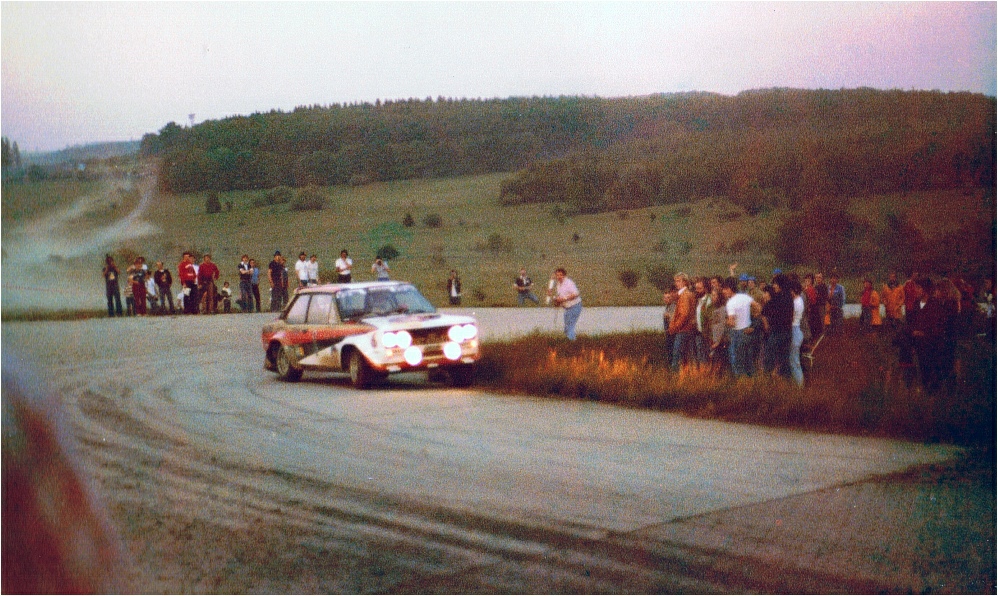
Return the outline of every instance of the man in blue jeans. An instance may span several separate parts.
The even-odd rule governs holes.
[[[731,330],[730,335],[729,352],[733,376],[752,376],[754,365],[752,361],[750,349],[751,319],[753,305],[759,306],[745,291],[738,291],[738,281],[733,277],[728,277],[722,285],[722,292],[726,299],[727,324]]]
[[[566,337],[573,342],[576,338],[575,328],[582,311],[582,303],[579,291],[574,281],[568,278],[565,268],[557,268],[554,274],[556,284],[552,291],[555,305],[564,308],[564,327]]]

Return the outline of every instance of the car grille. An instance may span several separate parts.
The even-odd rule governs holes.
[[[409,331],[413,339],[413,344],[418,345],[437,344],[441,344],[449,341],[448,334],[449,327],[415,329]]]

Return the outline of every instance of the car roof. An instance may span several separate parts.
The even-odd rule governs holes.
[[[395,287],[403,285],[413,285],[409,282],[401,281],[373,281],[369,282],[343,283],[334,283],[308,287],[297,290],[298,294],[309,293],[334,293],[348,289],[367,289],[376,288]]]

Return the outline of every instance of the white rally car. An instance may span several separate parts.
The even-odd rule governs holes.
[[[288,381],[298,381],[305,370],[348,372],[354,386],[362,388],[392,373],[419,370],[446,372],[455,386],[467,386],[472,383],[479,354],[478,325],[473,317],[438,313],[432,305],[412,284],[404,282],[371,282],[314,286],[298,291],[278,319],[264,326],[262,336],[266,368],[277,372],[279,378]]]

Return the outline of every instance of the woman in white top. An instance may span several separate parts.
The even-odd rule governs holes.
[[[789,365],[792,379],[799,386],[803,386],[803,374],[800,357],[800,352],[804,337],[801,325],[805,310],[805,304],[800,283],[795,280],[791,280],[789,289],[793,298],[792,336],[791,347],[789,355]]]

